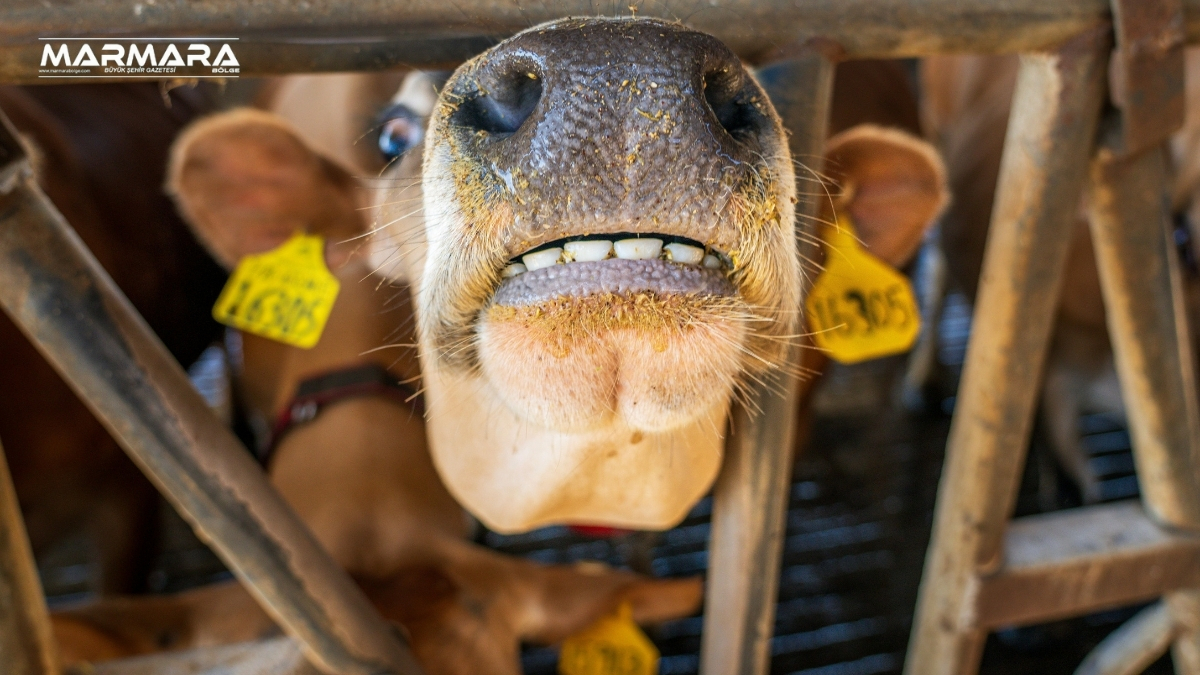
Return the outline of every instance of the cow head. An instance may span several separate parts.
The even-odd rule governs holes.
[[[407,273],[418,285],[420,339],[433,454],[441,475],[457,498],[495,530],[518,531],[553,522],[585,522],[654,529],[672,526],[708,490],[719,468],[729,401],[764,372],[779,368],[788,343],[797,337],[802,273],[794,232],[795,179],[782,125],[759,85],[736,57],[716,39],[672,23],[641,19],[571,19],[532,28],[465,64],[450,78],[430,112],[422,166],[410,155],[390,175],[390,190],[380,191],[379,227],[407,260]],[[865,132],[845,145],[848,183],[863,177],[845,203],[881,197],[877,177],[894,178],[893,160],[867,161],[855,153],[866,146],[894,148],[896,135]],[[910,161],[915,138],[891,155]],[[924,212],[916,236],[896,237],[912,243],[933,214]],[[923,147],[916,162],[931,161]]]

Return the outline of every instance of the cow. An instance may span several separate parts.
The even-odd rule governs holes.
[[[686,465],[720,450],[726,409],[737,383],[774,367],[801,329],[796,313],[801,269],[793,231],[794,178],[778,118],[748,72],[718,41],[670,22],[595,19],[557,22],[529,30],[463,66],[436,99],[419,86],[406,87],[400,102],[419,119],[433,112],[423,163],[415,152],[405,155],[376,185],[374,257],[368,256],[349,172],[318,153],[279,118],[242,111],[200,123],[179,140],[172,165],[170,188],[212,252],[229,267],[244,255],[273,249],[299,229],[326,236],[328,261],[343,289],[322,340],[311,352],[243,335],[243,397],[268,420],[292,409],[293,392],[314,375],[364,361],[387,382],[405,382],[420,374],[427,421],[405,402],[376,397],[343,400],[271,445],[270,478],[339,562],[352,573],[382,613],[407,628],[419,660],[432,672],[515,672],[517,639],[555,642],[625,600],[642,621],[682,615],[699,602],[696,580],[650,580],[598,567],[544,567],[498,555],[463,541],[464,521],[456,500],[496,529],[527,529],[543,522],[614,522],[594,510],[649,511],[638,523],[667,527],[708,485],[715,467],[696,472]],[[513,483],[514,468],[497,463],[515,449],[561,465],[572,461],[573,432],[554,423],[555,414],[579,412],[562,403],[496,400],[482,408],[469,385],[450,394],[432,380],[486,374],[485,340],[437,344],[437,330],[450,312],[487,318],[487,305],[520,330],[542,331],[528,352],[560,360],[591,350],[607,331],[641,331],[615,338],[616,357],[669,374],[681,343],[727,369],[685,388],[718,388],[705,405],[659,397],[627,441],[633,453],[673,452],[687,492],[646,484],[635,459],[601,456],[630,472],[623,486],[610,486],[604,465],[578,467],[580,505],[561,501],[522,523],[497,518],[491,494],[475,495],[456,470],[470,460],[508,482],[507,501],[566,494],[562,481],[540,469]],[[555,235],[587,227],[590,235],[611,235],[636,226],[627,239],[573,238],[575,259],[541,269],[588,264],[589,248],[617,252],[614,257],[590,261],[647,282],[627,296],[619,290],[604,295],[602,316],[564,296],[551,325],[518,315],[527,304],[499,305],[489,297],[502,280],[536,274],[523,249],[483,259],[444,248],[449,238],[493,237],[516,226],[524,189],[534,170],[509,163],[533,146],[493,147],[492,164],[474,157],[438,158],[452,144],[461,152],[493,135],[519,139],[523,125],[506,105],[537,109],[541,98],[573,119],[596,118],[589,110],[607,110],[613,127],[531,136],[553,156],[564,183],[542,182],[547,209],[556,198],[565,215],[612,213],[641,222],[551,224]],[[927,144],[902,132],[861,125],[830,139],[830,167],[842,187],[831,201],[854,216],[865,244],[896,264],[910,256],[946,199],[940,163]],[[85,654],[118,655],[260,637],[275,629],[239,586],[229,584],[162,598],[110,601],[55,615],[59,637]],[[575,82],[595,65],[575,55],[629,44],[646,46],[621,54],[634,78],[593,83],[604,95],[574,97],[551,88]],[[465,190],[481,190],[473,214],[500,217],[463,232],[462,224],[433,217],[462,211],[464,195],[435,182],[458,175]],[[393,256],[416,289],[411,309],[404,289],[388,289],[372,270]],[[641,191],[626,185],[644,174],[643,159],[681,175]],[[592,175],[604,188],[628,189],[605,196],[587,185],[588,167],[632,171],[614,185]],[[488,297],[474,310],[441,298],[481,286]],[[557,389],[589,415],[604,408],[560,383]],[[510,433],[526,425],[543,445],[513,449]],[[656,110],[630,103],[658,88],[665,97]],[[679,156],[674,128],[656,126],[673,118],[692,147]],[[658,243],[671,260],[636,253],[657,237],[672,237]],[[608,199],[612,208],[577,211],[575,199]],[[546,352],[553,328],[569,339],[564,352]],[[694,217],[686,233],[665,217],[676,212]],[[490,364],[502,368],[521,365],[511,350]],[[478,100],[483,77],[499,103]],[[628,420],[600,420],[600,437]],[[742,241],[742,227],[758,229],[761,242]],[[504,92],[537,81],[540,94]],[[526,379],[523,393],[536,398],[539,384]],[[513,425],[513,408],[535,414]],[[467,278],[439,279],[452,267]],[[402,346],[420,342],[419,360]],[[448,121],[455,110],[466,110],[466,120]],[[614,148],[640,148],[614,159]],[[754,280],[746,267],[767,268]],[[510,347],[520,357],[522,335]],[[607,97],[613,88],[631,100]],[[699,406],[701,423],[687,419]]]
[[[38,184],[176,358],[187,366],[222,333],[208,312],[224,280],[224,273],[197,242],[161,190],[168,147],[183,125],[214,108],[208,89],[178,88],[165,95],[153,84],[107,85],[0,87],[0,108],[10,118],[31,155]],[[99,555],[94,589],[108,593],[143,591],[154,551],[159,500],[153,488],[96,419],[7,317],[0,313],[0,389],[11,393],[0,408],[0,433],[34,552],[40,554],[73,529],[85,525]]]
[[[793,235],[795,176],[779,122],[753,77],[727,49],[708,36],[655,20],[570,19],[525,32],[461,67],[446,84],[430,118],[419,187],[415,159],[402,162],[389,189],[380,190],[380,230],[395,230],[406,248],[398,257],[407,277],[418,281],[417,315],[431,448],[435,464],[453,495],[490,528],[508,533],[561,522],[655,530],[673,526],[709,488],[720,465],[728,406],[748,382],[775,368],[802,328],[797,311],[802,270]],[[930,147],[910,136],[868,127],[848,130],[831,140],[831,172],[847,187],[829,205],[855,214],[862,239],[898,261],[910,256],[946,200],[940,161]],[[664,65],[661,54],[680,55]]]
[[[405,627],[416,656],[430,674],[519,673],[518,648],[521,641],[556,642],[629,602],[635,621],[652,622],[688,615],[700,605],[699,579],[653,580],[593,563],[549,566],[496,553],[468,541],[469,520],[441,483],[429,459],[423,417],[403,383],[420,378],[414,351],[377,349],[390,343],[411,344],[412,317],[407,288],[393,288],[373,275],[359,242],[368,225],[353,178],[334,162],[315,153],[282,119],[260,111],[240,110],[204,119],[187,129],[175,144],[168,186],[209,251],[229,269],[246,256],[271,251],[299,231],[328,241],[325,260],[342,285],[323,335],[311,350],[241,331],[237,389],[252,414],[276,420],[310,401],[322,400],[320,412],[276,429],[264,458],[272,482],[337,563],[358,581],[384,616]],[[260,638],[278,631],[241,585],[233,581],[157,598],[117,598],[56,614],[54,622],[66,662],[80,662]],[[313,383],[335,383],[303,402],[295,395]]]

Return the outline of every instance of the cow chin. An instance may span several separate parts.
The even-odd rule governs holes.
[[[538,304],[522,306],[491,305],[480,320],[478,348],[482,372],[500,399],[519,417],[535,425],[555,431],[582,432],[617,426],[648,432],[666,432],[692,423],[714,406],[726,406],[741,369],[747,330],[733,298],[643,292],[630,294],[609,293],[579,297],[562,297]]]
[[[676,526],[711,487],[722,462],[727,405],[719,403],[699,412],[695,421],[665,433],[627,427],[619,418],[600,428],[581,432],[560,432],[533,424],[518,416],[507,403],[498,400],[498,392],[479,377],[460,370],[444,370],[423,355],[431,454],[438,472],[453,496],[492,531],[513,534],[552,524],[583,523],[635,529],[661,530]]]

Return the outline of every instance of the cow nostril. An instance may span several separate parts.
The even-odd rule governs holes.
[[[508,135],[514,133],[534,111],[542,96],[543,86],[541,77],[536,73],[522,70],[509,72],[477,96],[462,103],[451,119],[454,124],[498,135]]]
[[[734,139],[745,140],[747,136],[757,130],[762,120],[762,114],[755,105],[745,87],[739,71],[729,68],[724,68],[706,73],[703,81],[705,100],[720,124]]]

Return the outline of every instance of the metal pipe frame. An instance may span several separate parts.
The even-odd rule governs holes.
[[[1104,94],[1111,12],[1108,0],[720,0],[681,19],[723,40],[749,61],[764,62],[798,44],[833,46],[825,55],[810,50],[760,73],[792,134],[794,156],[821,156],[832,77],[831,56],[855,58],[916,56],[952,52],[986,53],[1056,51],[1023,56],[978,306],[943,478],[906,672],[916,675],[974,672],[987,629],[1003,621],[1033,621],[1166,592],[1177,669],[1200,675],[1200,593],[1193,591],[1200,536],[1160,529],[1154,522],[1200,532],[1200,500],[1194,489],[1197,462],[1189,453],[1200,427],[1170,241],[1147,230],[1162,227],[1162,205],[1146,200],[1163,178],[1159,151],[1128,159],[1102,155],[1092,167],[1097,247],[1121,378],[1128,399],[1138,467],[1151,517],[1127,509],[1119,522],[1146,535],[1136,545],[1093,551],[1062,546],[1036,551],[1039,538],[1081,514],[1057,515],[1008,527],[1054,313],[1066,248]],[[250,646],[196,657],[189,674],[233,657],[247,673],[273,659],[298,673],[312,669],[296,659],[301,650],[326,673],[416,673],[411,655],[319,547],[232,438],[206,411],[179,369],[27,175],[27,166],[9,130],[0,127],[0,302],[148,474],[298,642],[275,642],[271,655]],[[236,0],[202,0],[185,4],[108,0],[61,8],[35,0],[13,0],[0,9],[0,82],[35,82],[42,38],[237,37],[242,76],[440,65],[462,61],[499,39],[544,20],[596,12],[592,1],[573,0],[535,7],[492,0],[385,0],[240,3]],[[735,410],[726,464],[716,487],[702,665],[705,675],[767,672],[790,465],[797,383],[786,374],[755,391],[753,405]],[[1173,572],[1117,592],[1071,586],[1078,576],[1128,574],[1149,560],[1180,563]],[[1092,663],[1136,643],[1154,646],[1161,614],[1153,614],[1119,632]],[[1182,1],[1187,39],[1200,43],[1200,0]],[[1058,590],[1015,605],[1013,589]],[[639,6],[641,13],[673,15],[666,0]],[[1097,532],[1108,512],[1093,508],[1083,515]]]
[[[798,381],[793,373],[777,372],[754,387],[748,404],[735,407],[724,463],[715,488],[700,669],[706,675],[764,675],[768,672],[788,497],[793,467],[794,429],[798,399]],[[791,134],[789,142],[792,157],[821,158],[828,127],[834,63],[817,49],[807,49],[793,57],[760,70],[757,75]],[[811,196],[797,204],[797,231],[809,230],[819,208],[818,200]],[[804,186],[819,178],[815,175],[798,175],[797,182]],[[816,240],[811,236],[797,236],[797,246]],[[795,363],[798,349],[791,347],[788,363]]]
[[[594,0],[563,0],[550,3],[524,3],[517,0],[460,0],[449,3],[438,0],[310,0],[302,4],[285,0],[200,0],[185,3],[112,0],[76,3],[9,0],[0,7],[0,82],[35,82],[45,37],[85,37],[110,40],[154,36],[237,37],[242,77],[290,73],[442,66],[472,57],[496,41],[540,22],[564,17],[626,11],[627,3],[597,5]],[[635,3],[637,14],[680,19],[698,29],[716,35],[749,61],[768,60],[776,49],[821,38],[839,44],[848,58],[897,58],[961,52],[984,53],[1025,52],[1051,49],[1099,26],[1107,26],[1112,15],[1108,0],[765,0],[712,0],[701,7],[687,6],[685,15],[669,0]],[[1188,39],[1200,43],[1200,0],[1184,0]]]
[[[407,675],[421,672],[408,650],[272,487],[249,453],[210,411],[178,365],[32,179],[29,164],[8,121],[0,113],[0,305],[203,539],[214,549],[277,622],[303,645],[307,657],[325,673],[340,675]]]
[[[1073,675],[1138,675],[1168,650],[1177,631],[1169,609],[1163,602],[1157,602],[1141,611],[1102,641],[1085,659],[1075,671]]]
[[[1144,503],[1150,515],[1162,525],[1194,533],[1200,532],[1200,464],[1196,455],[1200,450],[1200,408],[1197,404],[1196,375],[1184,301],[1184,293],[1173,237],[1164,148],[1158,147],[1129,156],[1118,153],[1117,126],[1092,163],[1089,193],[1089,219],[1119,380],[1129,420],[1135,462]],[[1195,592],[1183,591],[1168,597],[1168,607],[1181,629],[1173,647],[1176,671],[1182,675],[1200,675],[1200,599]]]
[[[0,448],[0,663],[4,664],[5,672],[14,675],[57,675],[61,672],[44,597],[13,484],[2,448]]]
[[[909,675],[956,675],[976,672],[986,632],[977,621],[975,602],[981,577],[1000,568],[1004,529],[1012,512],[1062,280],[1065,257],[1104,98],[1110,35],[1106,26],[1076,38],[1056,52],[1022,56],[976,306],[976,310],[938,495],[933,536],[926,560],[905,672]]]

